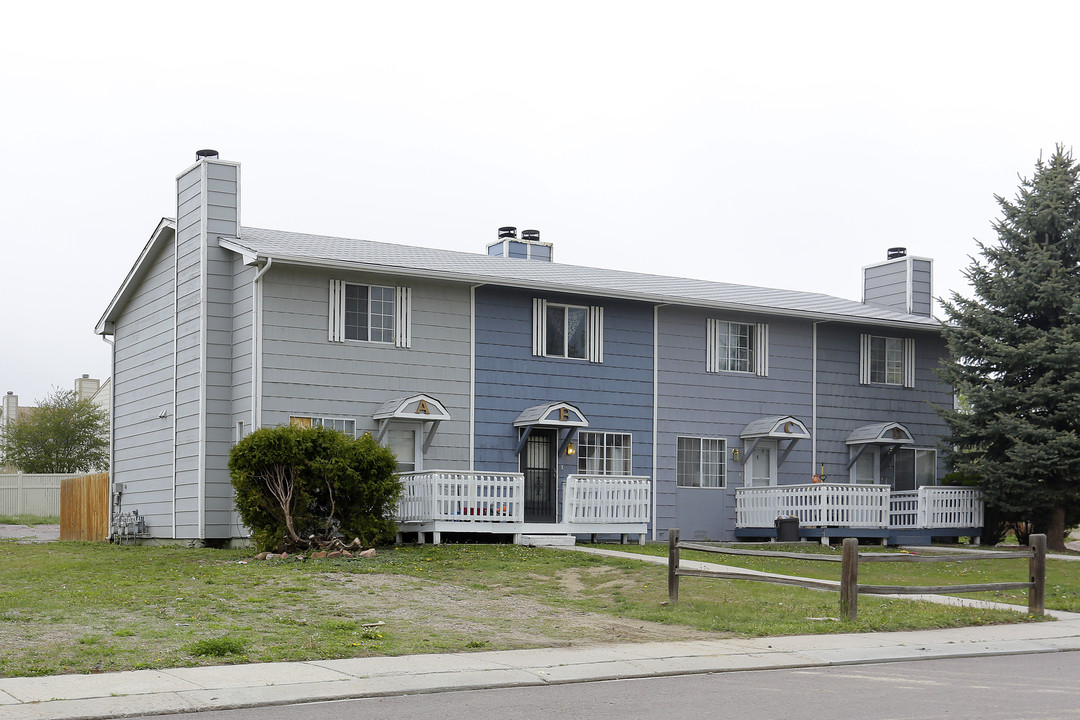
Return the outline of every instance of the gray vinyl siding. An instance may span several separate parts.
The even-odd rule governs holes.
[[[238,204],[239,166],[209,162],[205,164],[206,176],[205,182],[206,228],[204,233],[205,273],[205,359],[203,423],[203,489],[204,503],[203,538],[227,538],[233,536],[234,516],[233,492],[227,466],[234,435],[234,323],[237,259],[234,254],[218,247],[217,237],[235,237],[238,233]]]
[[[792,415],[809,427],[811,415],[811,323],[802,320],[735,313],[722,313],[682,307],[663,307],[658,310],[660,323],[657,413],[657,503],[656,526],[662,538],[669,527],[679,527],[683,537],[690,539],[732,539],[735,520],[735,488],[744,486],[743,465],[731,460],[731,449],[750,445],[738,437],[749,422],[765,416]],[[767,377],[741,372],[706,372],[706,328],[708,318],[745,323],[767,323],[769,335],[769,364]],[[676,449],[678,436],[726,439],[726,488],[678,488],[676,482]],[[777,471],[778,483],[784,484],[809,481],[811,473],[811,441],[801,439]]]
[[[113,380],[115,399],[113,407],[114,457],[112,480],[125,486],[122,502],[122,511],[138,510],[146,519],[149,530],[156,536],[169,537],[172,532],[172,469],[173,301],[174,245],[170,239],[158,252],[157,257],[149,258],[150,268],[115,325],[115,357]]]
[[[195,166],[178,179],[177,244],[176,285],[177,289],[175,439],[176,446],[175,507],[176,538],[200,538],[200,465],[202,318],[202,236],[203,197],[201,180],[202,164]]]
[[[864,268],[864,302],[871,304],[894,309],[901,312],[908,312],[908,261],[906,259],[880,265]]]
[[[912,258],[912,303],[911,312],[916,315],[931,316],[933,309],[932,286],[932,262],[924,259]]]
[[[205,466],[204,489],[206,507],[205,538],[226,538],[232,536],[233,514],[233,489],[229,478],[227,464],[234,434],[233,394],[234,390],[234,278],[236,258],[233,254],[216,247],[216,243],[211,243],[207,249],[206,355],[204,428],[205,436]]]
[[[309,269],[275,265],[262,277],[262,426],[287,425],[290,416],[350,418],[356,421],[357,435],[378,430],[372,416],[386,401],[423,392],[442,402],[452,419],[442,422],[424,461],[424,469],[468,469],[470,354],[470,299],[468,286],[424,280]],[[350,341],[332,343],[328,338],[329,282],[331,278],[359,284],[411,287],[412,299],[412,348],[399,348],[390,343]]]
[[[512,423],[525,408],[553,402],[568,402],[579,408],[589,421],[588,431],[632,434],[633,474],[651,477],[652,453],[652,308],[650,304],[598,298],[587,298],[505,288],[481,287],[476,290],[477,337],[475,467],[480,471],[519,472],[519,459],[515,454],[519,433]],[[532,356],[533,297],[541,297],[551,302],[586,306],[599,305],[604,308],[604,351],[602,364],[573,359]],[[576,460],[561,457],[560,478],[576,471]]]

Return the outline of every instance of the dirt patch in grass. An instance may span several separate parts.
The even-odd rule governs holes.
[[[510,649],[526,647],[549,647],[593,644],[599,642],[638,642],[722,638],[731,634],[702,632],[685,626],[670,625],[552,606],[512,592],[495,589],[478,590],[460,585],[434,582],[420,579],[375,575],[338,577],[339,582],[319,591],[323,601],[345,616],[377,618],[390,631],[437,637],[471,636],[486,649]],[[585,585],[570,572],[563,572],[562,579],[575,595],[585,592]]]

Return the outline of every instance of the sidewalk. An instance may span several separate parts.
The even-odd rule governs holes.
[[[0,716],[8,720],[68,720],[168,713],[470,689],[540,685],[670,675],[877,663],[921,659],[1023,654],[1080,650],[1080,614],[1054,612],[1056,622],[905,632],[799,636],[662,643],[625,644],[487,652],[147,670],[102,674],[0,679]],[[578,551],[627,556],[617,551],[578,548]],[[924,596],[929,599],[956,603],[958,599]],[[640,557],[644,560],[666,562],[665,558]]]

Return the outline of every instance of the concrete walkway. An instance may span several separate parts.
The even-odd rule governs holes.
[[[469,653],[148,670],[102,674],[0,679],[0,716],[6,720],[104,718],[405,694],[731,671],[832,666],[925,659],[1024,654],[1080,650],[1080,614],[1055,612],[1058,621],[926,631],[773,637],[767,638],[607,645]],[[577,548],[583,552],[627,557],[626,553],[601,549]],[[648,562],[666,562],[666,558],[634,556]],[[957,598],[926,597],[956,604]]]

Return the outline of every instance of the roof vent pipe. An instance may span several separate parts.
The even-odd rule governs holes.
[[[907,255],[907,251],[905,247],[892,247],[887,250],[887,260],[892,260],[904,257]]]
[[[500,239],[507,238],[517,238],[517,228],[514,226],[505,226],[498,229],[498,236]]]
[[[204,159],[218,159],[219,155],[218,151],[211,149],[201,149],[196,151],[196,162],[200,161]]]
[[[540,234],[539,230],[531,229],[527,229],[522,231],[522,239],[526,241],[536,242],[540,242]]]

